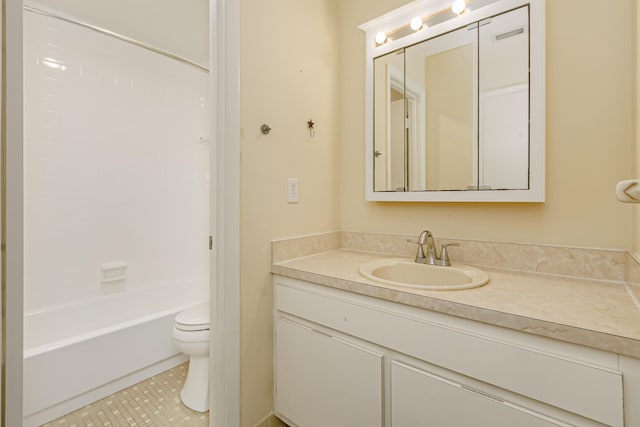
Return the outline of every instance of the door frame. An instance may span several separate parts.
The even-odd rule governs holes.
[[[210,0],[209,6],[210,16],[210,90],[212,110],[211,127],[213,146],[211,152],[210,223],[214,244],[210,256],[210,307],[212,326],[210,345],[210,415],[210,427],[235,427],[240,425],[240,132],[240,11],[239,2],[232,0]]]
[[[239,133],[239,4],[232,0],[210,0],[210,88],[214,106],[211,123],[215,148],[211,154],[216,173],[211,190],[213,210],[211,216],[213,230],[215,225],[216,246],[211,256],[212,274],[210,284],[212,293],[211,304],[215,320],[211,342],[212,416],[210,422],[212,426],[240,426],[239,396],[240,377],[239,368]],[[5,50],[2,65],[2,202],[3,243],[2,260],[2,290],[4,297],[2,304],[2,415],[1,426],[22,425],[23,319],[23,125],[22,1],[2,0],[2,40]]]
[[[23,408],[23,260],[23,59],[23,27],[22,23],[23,1],[2,0],[2,38],[4,54],[2,61],[2,235],[2,363],[2,426],[22,426]]]

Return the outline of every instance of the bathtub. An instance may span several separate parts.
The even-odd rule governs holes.
[[[77,409],[188,360],[174,348],[171,334],[174,317],[179,311],[206,300],[206,284],[181,283],[142,288],[39,311],[25,313],[24,324],[24,367],[23,386],[25,427],[37,426]]]

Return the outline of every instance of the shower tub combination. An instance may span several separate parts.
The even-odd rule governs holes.
[[[194,287],[180,283],[137,290],[43,311],[25,314],[24,332],[25,340],[24,367],[24,427],[37,426],[118,391],[158,373],[187,361],[187,357],[179,352],[173,345],[171,332],[175,315],[180,311],[206,300],[206,296],[184,290]]]
[[[209,233],[209,153],[207,133],[208,74],[202,66],[148,49],[65,18],[51,16],[55,11],[39,11],[25,4],[24,21],[25,125],[24,228],[25,232],[24,407],[24,426],[29,427],[44,423],[188,360],[172,344],[173,320],[177,312],[207,300],[209,251],[205,240]],[[118,275],[106,277],[104,272],[117,265],[121,270]]]

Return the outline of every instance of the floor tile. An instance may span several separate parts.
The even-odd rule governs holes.
[[[132,426],[175,427],[179,426],[200,427],[207,427],[209,423],[209,413],[200,413],[189,409],[182,404],[179,395],[185,380],[189,363],[185,363],[148,379],[87,406],[43,425],[43,427],[98,427],[106,426],[119,427]]]

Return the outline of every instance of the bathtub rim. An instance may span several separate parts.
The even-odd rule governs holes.
[[[204,299],[199,299],[191,303],[186,303],[167,309],[131,319],[109,326],[95,329],[88,332],[81,333],[76,335],[49,343],[23,349],[23,359],[30,358],[71,345],[81,342],[97,338],[106,334],[160,318],[176,313],[176,315],[181,311],[195,305],[208,301],[208,297]]]

